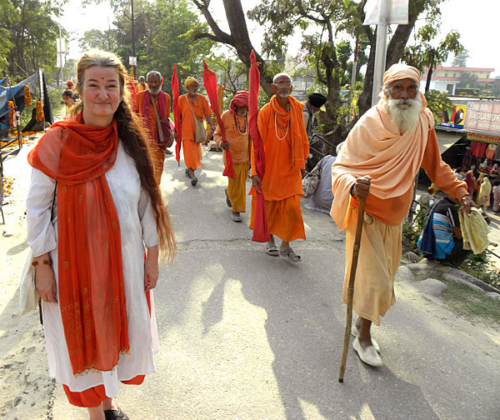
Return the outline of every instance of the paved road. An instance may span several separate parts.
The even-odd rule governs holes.
[[[262,245],[251,242],[248,227],[249,212],[244,215],[244,223],[236,224],[230,220],[230,211],[225,204],[220,153],[207,153],[199,185],[193,189],[172,157],[167,158],[162,185],[173,220],[179,245],[178,259],[173,266],[163,268],[159,285],[155,291],[156,313],[162,348],[156,359],[157,373],[148,377],[142,387],[122,386],[118,401],[133,420],[159,419],[186,420],[258,420],[375,419],[379,420],[406,419],[480,419],[491,420],[500,419],[500,354],[498,338],[447,311],[438,302],[420,295],[411,283],[397,283],[398,302],[374,333],[381,346],[385,367],[374,369],[364,365],[353,351],[349,353],[344,385],[337,383],[345,319],[345,308],[341,303],[344,237],[326,215],[304,209],[307,241],[296,241],[295,248],[305,261],[294,266],[282,258],[273,258],[263,254]],[[54,402],[53,419],[85,419],[84,412],[69,405],[58,386]]]

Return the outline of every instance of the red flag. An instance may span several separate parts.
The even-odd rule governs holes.
[[[174,63],[172,79],[172,85],[173,105],[173,109],[175,125],[177,135],[175,151],[176,153],[176,160],[179,164],[180,159],[180,155],[182,136],[182,125],[180,116],[179,105],[179,82],[176,68],[176,64]]]
[[[217,119],[217,122],[221,130],[222,142],[227,142],[226,138],[225,129],[221,119],[221,116],[218,104],[217,85],[216,74],[208,69],[208,65],[206,63],[203,59],[204,69],[203,78],[206,91],[210,101],[211,107]],[[226,153],[226,166],[224,170],[223,175],[228,177],[235,178],[235,174],[233,166],[232,156],[229,150]]]
[[[260,63],[256,63],[256,56],[253,49],[250,56],[251,62],[251,66],[249,74],[249,128],[254,150],[254,160],[252,163],[260,179],[263,180],[265,173],[265,158],[264,147],[259,132],[257,123],[258,113],[258,99],[260,83],[260,74],[257,67]],[[256,212],[254,222],[254,227],[252,241],[259,242],[267,242],[271,240],[268,228],[265,205],[265,201],[263,193],[258,193],[253,187],[251,193],[256,199]]]

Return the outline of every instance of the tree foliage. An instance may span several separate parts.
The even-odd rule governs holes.
[[[56,60],[56,39],[59,35],[59,28],[53,17],[57,15],[57,4],[51,1],[33,0],[0,0],[0,14],[2,18],[2,28],[0,28],[0,68],[15,78],[23,78],[32,74],[39,69],[44,69],[47,75],[51,74],[55,68]]]
[[[192,74],[200,77],[202,72],[202,61],[210,52],[213,46],[211,41],[207,39],[195,40],[195,34],[208,29],[207,24],[200,21],[199,16],[189,2],[182,0],[158,0],[151,2],[144,0],[134,0],[134,18],[135,52],[138,60],[137,75],[144,75],[151,70],[160,71],[165,78],[164,85],[166,90],[170,90],[170,80],[173,64],[177,62],[180,78]],[[132,55],[132,23],[130,9],[130,2],[114,1],[110,3],[114,8],[115,18],[111,29],[104,31],[94,30],[86,32],[80,40],[80,45],[84,48],[101,48],[115,53],[120,56],[128,68],[128,57]],[[88,3],[100,3],[100,0],[95,0]]]
[[[454,58],[452,62],[452,66],[457,67],[466,67],[467,65],[467,59],[470,58],[468,51],[464,48],[460,53],[455,54]]]
[[[406,62],[422,71],[426,66],[428,70],[425,92],[429,91],[433,72],[437,65],[439,65],[448,60],[450,53],[457,55],[464,51],[464,47],[460,42],[460,35],[457,31],[451,30],[437,46],[434,46],[433,41],[439,33],[439,28],[441,21],[439,16],[419,28],[415,35],[415,44],[407,47],[404,53],[404,58]]]
[[[263,45],[263,53],[275,55],[287,50],[286,38],[294,32],[295,28],[314,30],[312,35],[304,36],[303,48],[308,52],[311,63],[315,63],[317,80],[327,88],[327,102],[326,106],[328,121],[325,127],[329,130],[333,130],[332,142],[337,143],[344,139],[350,127],[344,123],[344,112],[340,95],[341,86],[348,83],[348,69],[344,54],[354,50],[355,39],[362,41],[360,50],[364,53],[369,46],[368,56],[361,59],[367,63],[365,82],[358,102],[360,113],[363,114],[371,106],[376,38],[376,28],[363,25],[365,0],[360,1],[348,0],[264,0],[250,12],[249,16],[265,28],[265,37]],[[409,0],[409,25],[397,25],[390,35],[386,62],[387,68],[400,61],[411,34],[419,17],[435,21],[440,14],[439,5],[445,0]],[[336,42],[341,35],[351,41]]]

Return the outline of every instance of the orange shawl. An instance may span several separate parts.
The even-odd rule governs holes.
[[[288,97],[290,106],[290,113],[286,112],[279,104],[275,95],[273,95],[270,101],[270,105],[277,116],[277,121],[280,126],[286,126],[290,122],[290,127],[293,166],[301,169],[305,169],[305,160],[309,157],[304,155],[304,149],[302,141],[300,141],[300,136],[304,136],[307,138],[306,130],[302,112],[305,105],[300,102],[291,96]]]
[[[106,127],[89,126],[83,123],[83,118],[80,113],[75,119],[56,122],[28,155],[30,165],[57,181],[58,259],[59,289],[59,302],[68,351],[74,375],[79,374],[89,369],[109,372],[118,362],[120,353],[130,351],[124,289],[119,219],[105,175],[115,164],[119,140],[116,121]]]
[[[432,113],[426,107],[426,101],[423,97],[423,107],[418,121],[413,128],[400,135],[398,127],[392,122],[389,113],[382,109],[380,104],[370,109],[358,122],[350,133],[343,148],[332,167],[332,179],[334,199],[331,211],[331,215],[340,231],[346,227],[349,210],[350,198],[350,190],[357,177],[368,175],[372,176],[370,193],[381,199],[387,199],[402,196],[410,189],[423,160],[428,138],[429,131],[434,125],[434,119]]]

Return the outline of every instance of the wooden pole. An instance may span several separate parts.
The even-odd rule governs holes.
[[[366,201],[366,197],[364,197],[359,199],[359,204],[356,231],[352,257],[348,288],[347,315],[346,325],[344,339],[344,344],[342,358],[339,375],[339,382],[343,384],[344,372],[345,374],[347,356],[350,340],[352,320],[352,310],[354,286],[357,266],[359,254],[365,207]]]

